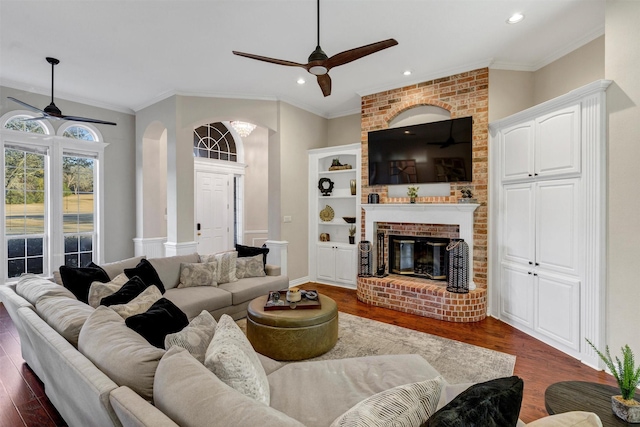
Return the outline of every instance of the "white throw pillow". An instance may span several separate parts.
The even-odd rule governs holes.
[[[236,277],[239,279],[254,277],[264,277],[266,274],[264,269],[263,256],[264,255],[260,254],[252,257],[243,257],[237,258],[236,263]]]
[[[238,256],[238,251],[226,251],[208,255],[200,255],[200,262],[203,263],[216,261],[217,265],[217,269],[216,280],[218,284],[222,284],[237,281],[236,272],[236,260]]]
[[[103,298],[111,295],[118,291],[129,280],[125,274],[121,273],[114,278],[109,282],[104,283],[100,282],[93,282],[90,287],[88,297],[88,302],[91,307],[97,308],[100,304],[100,302]]]
[[[231,317],[224,313],[218,322],[214,336],[207,350],[205,358],[205,366],[221,380],[234,389],[247,396],[269,405],[270,401],[269,383],[265,372],[255,351],[246,337]]]
[[[191,320],[188,326],[176,333],[168,334],[165,338],[165,349],[168,350],[173,346],[178,346],[185,349],[195,358],[200,362],[204,363],[206,351],[214,335],[217,323],[211,314],[207,310],[203,310],[200,314]]]
[[[132,300],[125,304],[116,304],[108,306],[117,313],[124,319],[134,315],[144,313],[157,301],[162,298],[162,294],[155,284],[148,287]]]
[[[420,382],[398,386],[374,395],[362,401],[334,420],[330,427],[418,427],[428,420],[431,415],[435,413],[441,390],[444,384],[443,378],[439,376],[437,378]]]
[[[196,263],[180,263],[180,282],[176,288],[182,288],[202,286],[217,286],[217,262]]]

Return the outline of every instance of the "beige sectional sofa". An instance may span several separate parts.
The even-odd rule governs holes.
[[[440,374],[419,355],[374,356],[349,359],[301,362],[284,364],[259,355],[259,359],[267,376],[271,396],[269,405],[256,401],[229,387],[184,349],[175,346],[167,351],[153,347],[153,357],[137,360],[135,354],[121,361],[129,370],[140,364],[140,371],[151,369],[152,403],[133,391],[135,380],[131,387],[118,378],[117,382],[87,356],[55,329],[61,326],[50,318],[48,323],[37,310],[42,298],[72,299],[63,288],[44,279],[30,277],[30,286],[0,285],[0,297],[19,331],[24,359],[44,383],[46,394],[70,426],[206,426],[229,427],[257,425],[270,426],[328,426],[339,416],[364,399],[397,386],[436,378]],[[253,298],[237,281],[225,291],[237,297],[219,298],[219,292],[209,293],[213,315],[226,310],[232,315],[241,317],[245,298]],[[539,427],[572,425],[599,426],[599,420],[591,414],[570,413],[542,419],[531,424]],[[192,300],[171,299],[176,305],[186,307],[192,313],[201,308],[195,300],[206,296],[195,292]],[[447,391],[442,393],[438,404],[442,406],[465,387],[449,385]],[[81,334],[91,333],[82,330],[84,314],[79,316]],[[105,308],[87,310],[90,316]],[[78,328],[71,321],[65,327]],[[177,260],[164,260],[165,266]],[[111,361],[112,368],[121,362]],[[172,294],[184,291],[176,288]],[[80,344],[89,341],[81,337]],[[193,301],[190,307],[185,301]],[[274,287],[283,287],[277,282]]]

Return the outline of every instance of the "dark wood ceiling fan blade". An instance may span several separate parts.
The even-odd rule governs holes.
[[[261,61],[280,65],[289,66],[294,66],[298,67],[307,68],[307,65],[285,60],[283,60],[247,53],[235,51],[232,51],[233,54],[244,57]]]
[[[330,76],[328,74],[324,74],[322,75],[318,75],[317,77],[317,81],[325,97],[330,95],[331,93],[331,84],[332,84]]]
[[[59,117],[60,119],[73,121],[91,123],[100,124],[111,125],[116,126],[117,124],[113,122],[100,120],[98,119],[88,118],[76,116],[64,116],[64,115]]]
[[[12,97],[6,97],[9,99],[21,105],[26,108],[30,109],[31,111],[38,112],[44,114],[45,114],[44,111],[38,108],[24,102]]]
[[[389,39],[382,41],[359,47],[336,54],[329,58],[326,64],[328,69],[348,63],[387,48],[397,45],[399,43],[394,39]]]

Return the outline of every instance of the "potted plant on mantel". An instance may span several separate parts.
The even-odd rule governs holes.
[[[588,343],[596,352],[601,359],[602,359],[617,381],[622,395],[611,396],[613,412],[619,417],[629,423],[640,423],[640,403],[634,399],[637,387],[640,383],[640,366],[635,366],[634,356],[632,351],[628,345],[622,346],[622,362],[616,355],[614,362],[610,354],[608,345],[606,346],[604,354],[598,350],[590,340],[586,339]]]
[[[355,244],[355,237],[356,229],[355,225],[353,225],[349,227],[349,243],[351,244]]]
[[[408,195],[410,199],[410,203],[415,203],[417,196],[418,198],[418,193],[419,187],[410,186],[407,190],[407,195]]]

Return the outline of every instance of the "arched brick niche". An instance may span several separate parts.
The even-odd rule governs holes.
[[[488,132],[488,68],[483,68],[362,97],[361,104],[362,180],[361,203],[367,203],[368,195],[373,192],[380,194],[380,203],[409,203],[408,197],[389,198],[387,186],[368,187],[368,132],[388,128],[388,123],[401,113],[416,106],[431,105],[448,110],[453,118],[472,116],[474,121],[473,126],[473,183],[469,185],[452,183],[449,196],[427,197],[419,197],[416,203],[457,203],[461,195],[460,191],[462,187],[469,187],[480,205],[474,213],[474,281],[477,287],[487,289],[487,236]],[[364,238],[365,220],[363,211],[361,219]]]

